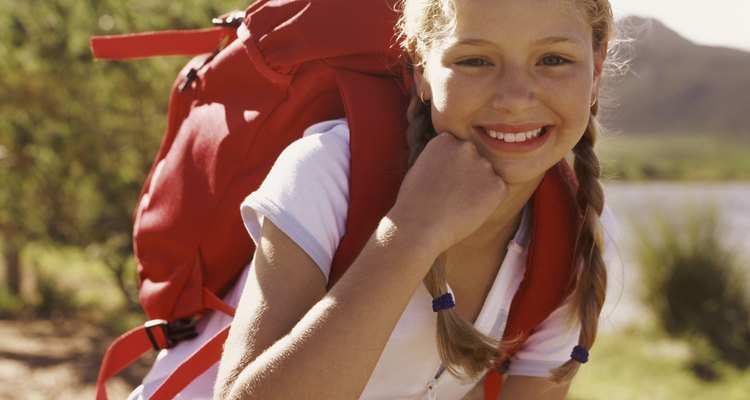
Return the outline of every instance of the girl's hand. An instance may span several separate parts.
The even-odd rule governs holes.
[[[418,235],[439,254],[445,251],[478,229],[504,200],[507,194],[506,186],[502,178],[494,173],[490,163],[479,154],[474,144],[468,141],[461,141],[449,133],[443,133],[430,141],[407,174],[401,186],[396,202],[388,216],[403,229]]]

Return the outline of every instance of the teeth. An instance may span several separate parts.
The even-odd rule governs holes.
[[[532,131],[517,133],[506,133],[489,130],[486,131],[489,136],[493,138],[503,140],[508,143],[523,142],[527,140],[535,138],[539,136],[542,130],[542,128]]]

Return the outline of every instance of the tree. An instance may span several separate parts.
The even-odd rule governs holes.
[[[7,290],[18,295],[22,276],[20,256],[27,243],[36,242],[97,248],[125,293],[132,292],[125,285],[126,262],[132,253],[131,236],[132,215],[140,188],[158,147],[164,129],[168,95],[172,80],[186,59],[160,59],[123,62],[95,62],[89,51],[89,36],[163,29],[187,29],[209,26],[211,18],[231,10],[244,8],[247,3],[241,0],[168,2],[100,0],[11,0],[0,3],[0,186],[0,246],[3,253]]]

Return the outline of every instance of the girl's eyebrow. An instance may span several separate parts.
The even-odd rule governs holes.
[[[561,43],[566,43],[577,44],[580,42],[569,37],[561,36],[550,36],[552,37],[547,37],[539,40],[534,43],[537,45],[551,45]]]
[[[546,37],[534,42],[534,45],[541,46],[548,45],[552,45],[562,43],[578,44],[579,41],[569,37],[563,36],[549,36],[551,37]],[[490,40],[475,38],[464,38],[452,44],[455,46],[460,45],[485,46],[490,45],[495,46],[496,44]]]
[[[454,43],[454,45],[466,45],[479,46],[496,45],[492,41],[483,39],[473,38],[464,38]]]

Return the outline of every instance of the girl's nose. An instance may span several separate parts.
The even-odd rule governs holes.
[[[520,67],[511,65],[506,65],[498,71],[495,83],[495,89],[492,104],[495,109],[501,110],[515,115],[520,114],[525,110],[535,106],[537,101],[534,79],[529,72]]]

